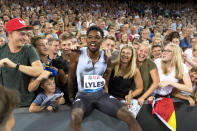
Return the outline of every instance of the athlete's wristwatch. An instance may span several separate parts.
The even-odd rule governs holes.
[[[16,68],[15,66],[15,70],[19,70],[20,63],[17,63]]]

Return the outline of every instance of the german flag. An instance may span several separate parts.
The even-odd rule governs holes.
[[[152,114],[155,114],[169,129],[173,131],[176,131],[176,118],[174,106],[172,98],[168,98],[163,97],[159,98],[158,98],[154,100],[151,104],[152,104]]]

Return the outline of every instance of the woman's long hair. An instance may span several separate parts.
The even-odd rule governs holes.
[[[194,53],[197,49],[197,45],[195,45],[192,49],[192,54],[195,58]]]
[[[115,77],[121,76],[120,72],[121,62],[121,58],[120,60],[122,50],[128,48],[132,51],[132,56],[130,61],[128,65],[126,70],[126,74],[124,74],[123,78],[126,79],[128,79],[134,76],[136,72],[136,56],[135,51],[133,47],[128,45],[125,45],[121,50],[117,59],[115,63],[115,69],[114,67],[115,71],[114,76]]]
[[[129,34],[123,33],[120,34],[120,39],[119,40],[120,44],[124,44],[123,43],[125,44],[122,39],[123,35],[127,35],[127,40],[126,44],[130,44],[130,41],[128,35]]]
[[[175,67],[175,78],[180,79],[184,78],[183,77],[183,68],[182,63],[183,65],[182,55],[182,51],[181,49],[178,45],[171,43],[170,43],[165,46],[170,45],[170,46],[172,50],[173,56],[172,60],[172,63]],[[168,72],[166,65],[166,63],[162,61],[161,63],[161,67],[164,74],[167,74]]]

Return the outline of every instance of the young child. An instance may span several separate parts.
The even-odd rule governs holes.
[[[44,91],[39,94],[38,95],[34,101],[32,103],[29,108],[29,112],[40,112],[46,109],[47,110],[53,112],[56,108],[56,106],[60,104],[64,104],[65,102],[64,98],[62,97],[64,96],[61,96],[58,98],[53,102],[49,103],[49,105],[45,106],[41,106],[41,105],[44,101],[46,99],[51,96],[55,94],[61,94],[61,92],[57,87],[56,89],[56,85],[55,82],[54,77],[49,77],[48,79],[44,79],[40,84],[40,86]]]

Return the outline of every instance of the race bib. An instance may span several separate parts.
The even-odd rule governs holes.
[[[102,76],[98,75],[84,75],[84,89],[88,89],[97,90],[95,89],[103,88],[105,84],[105,80]]]

